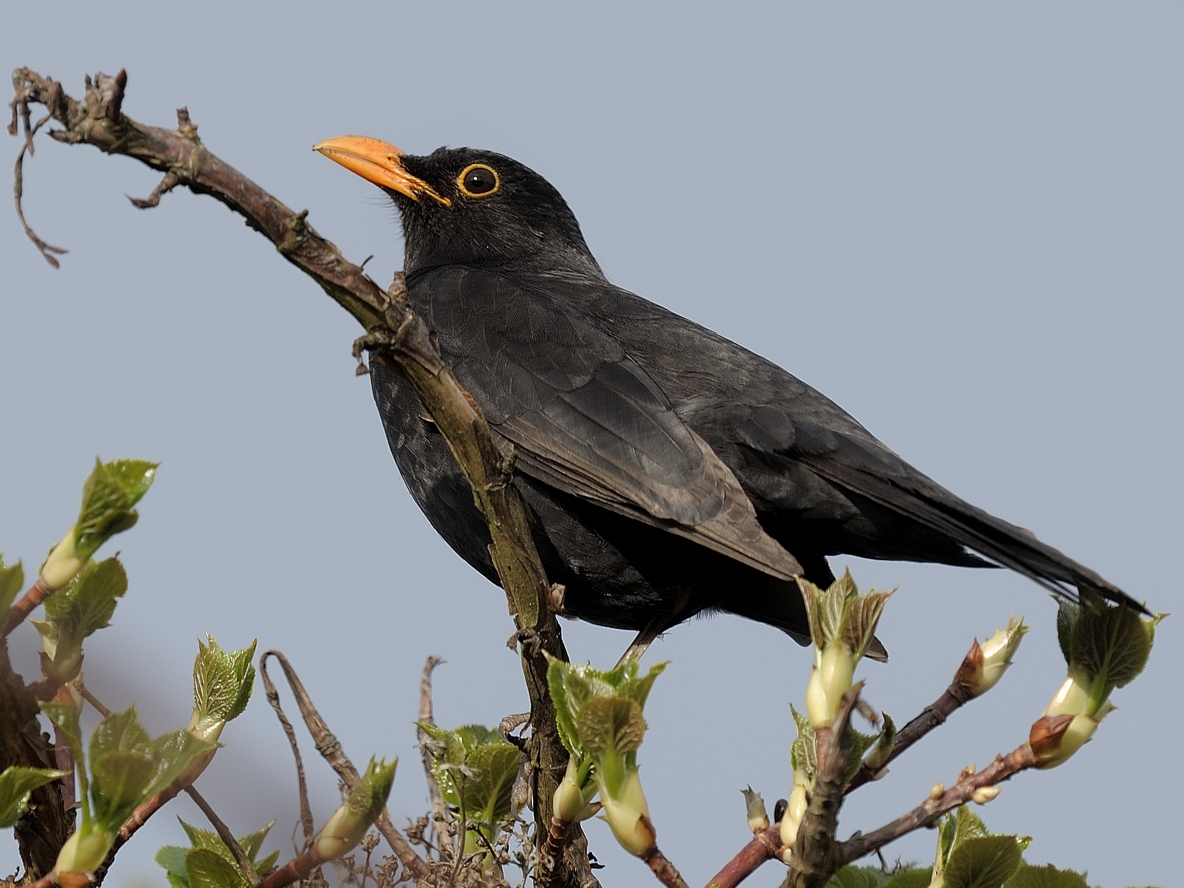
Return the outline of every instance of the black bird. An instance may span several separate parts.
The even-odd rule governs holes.
[[[550,580],[565,584],[564,612],[593,623],[638,631],[640,644],[700,612],[725,611],[776,626],[804,644],[810,639],[803,605],[793,577],[800,575],[825,588],[833,579],[826,556],[843,553],[869,558],[1013,568],[1064,599],[1084,588],[1143,609],[1113,584],[1020,529],[956,497],[890,451],[835,403],[771,362],[709,330],[609,283],[589,250],[571,209],[549,182],[514,159],[464,147],[413,157],[380,140],[349,136],[320,142],[314,149],[384,189],[401,212],[406,244],[405,268],[409,302],[433,330],[440,350],[495,430],[516,448],[514,482],[535,514],[534,536]],[[496,584],[487,528],[445,443],[398,372],[374,366],[373,391],[394,458],[413,497],[440,535],[471,565]]]

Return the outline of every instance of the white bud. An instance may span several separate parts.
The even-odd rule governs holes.
[[[1001,788],[997,786],[983,786],[975,790],[971,797],[974,802],[979,805],[984,805],[998,796],[1001,792]]]

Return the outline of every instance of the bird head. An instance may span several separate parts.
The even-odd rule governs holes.
[[[379,139],[345,135],[318,143],[313,149],[382,188],[393,200],[401,214],[406,244],[405,269],[409,275],[440,265],[489,265],[526,261],[538,264],[560,263],[555,267],[600,273],[580,231],[577,220],[558,191],[540,175],[513,159],[493,152],[466,148],[441,148],[426,156],[410,155]]]

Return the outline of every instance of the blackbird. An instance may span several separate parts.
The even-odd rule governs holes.
[[[513,481],[534,513],[533,535],[549,579],[565,586],[562,608],[567,615],[606,626],[636,630],[642,645],[669,627],[703,612],[729,612],[780,628],[801,643],[810,641],[805,611],[794,577],[801,576],[824,588],[834,580],[826,556],[844,553],[869,558],[1013,568],[1064,599],[1086,589],[1142,609],[1120,589],[1025,531],[963,501],[898,457],[831,400],[769,361],[697,324],[610,283],[587,247],[575,217],[555,187],[520,162],[492,152],[459,147],[415,157],[377,139],[349,136],[322,141],[314,149],[384,189],[400,211],[405,237],[405,270],[409,304],[429,325],[445,360],[516,456]],[[412,495],[435,529],[462,558],[496,584],[487,527],[445,442],[398,371],[374,365],[372,388],[395,461]]]

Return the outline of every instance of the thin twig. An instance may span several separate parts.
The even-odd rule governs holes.
[[[308,730],[319,753],[334,770],[349,790],[361,779],[356,768],[344,753],[339,742],[317,710],[299,678],[283,654],[274,650],[269,650],[260,657],[260,673],[264,673],[267,657],[274,657],[280,663]],[[427,875],[429,867],[394,826],[385,808],[374,824],[411,876],[418,879]],[[267,695],[270,702],[275,691],[272,685]],[[278,707],[278,694],[276,694],[273,708]]]
[[[432,810],[432,827],[438,843],[442,848],[444,837],[440,827],[448,820],[448,809],[443,800],[432,766],[432,757],[429,746],[432,740],[422,728],[417,728],[417,738],[420,749]],[[440,657],[430,656],[426,660],[421,679],[418,719],[419,724],[434,725],[432,697],[432,673],[435,667],[443,662]]]
[[[111,711],[86,688],[80,675],[75,682],[75,686],[84,700],[88,703],[101,715],[105,718],[111,715]]]
[[[893,749],[878,769],[873,770],[865,766],[857,773],[845,791],[850,793],[871,781],[891,762],[897,758],[931,731],[945,723],[950,715],[973,698],[970,691],[955,680],[935,702],[927,707],[899,731],[894,739]]]
[[[13,112],[9,130],[10,134],[16,135],[18,109],[25,139],[14,166],[14,199],[17,216],[26,234],[49,264],[56,269],[61,266],[55,255],[65,254],[68,250],[48,244],[36,234],[26,220],[22,207],[23,187],[23,162],[26,155],[34,155],[34,135],[46,123],[53,119],[52,110],[34,124],[31,124],[29,102],[33,95],[33,91],[27,84],[17,81],[14,75],[14,85],[18,91],[10,105]]]
[[[26,619],[31,612],[55,591],[49,588],[39,576],[32,586],[12,605],[2,634],[6,637],[22,622]]]
[[[668,888],[688,888],[687,884],[673,864],[665,857],[656,846],[651,853],[643,859],[647,865],[662,884]]]
[[[278,693],[269,675],[267,668],[267,659],[270,654],[279,652],[268,651],[261,655],[259,662],[259,669],[267,700],[279,720],[288,740],[297,771],[300,819],[305,845],[312,841],[315,828],[308,795],[305,772],[294,729],[282,709]]]
[[[301,854],[275,870],[263,879],[257,888],[281,888],[294,882],[308,878],[316,869],[331,861],[318,852],[315,843]]]
[[[998,756],[990,766],[976,773],[964,773],[959,781],[935,798],[930,798],[915,808],[888,824],[874,831],[856,836],[836,847],[836,858],[840,866],[872,853],[889,843],[914,830],[932,825],[941,816],[972,800],[977,790],[997,785],[1024,770],[1034,767],[1037,762],[1029,744],[1025,743],[1005,756]]]
[[[185,787],[185,791],[197,805],[234,857],[249,885],[253,888],[259,884],[260,878],[254,867],[252,862],[230,830],[200,793],[191,785]]]

